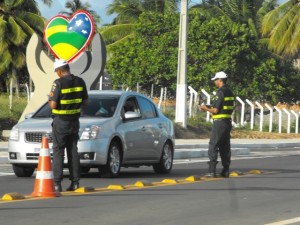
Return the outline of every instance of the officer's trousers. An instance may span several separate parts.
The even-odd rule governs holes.
[[[223,167],[229,167],[231,160],[231,152],[230,137],[230,133],[232,128],[231,119],[216,119],[218,120],[214,120],[213,124],[211,137],[210,137],[208,154],[210,162],[217,162],[218,154],[219,151],[220,155]]]
[[[80,177],[80,168],[79,170],[80,163],[78,153],[77,143],[79,138],[79,120],[66,121],[58,117],[54,117],[52,125],[53,153],[53,166],[54,182],[58,182],[62,181],[63,177],[64,152],[66,148],[66,150],[68,161],[68,166],[70,175],[69,179],[75,182],[79,181]]]

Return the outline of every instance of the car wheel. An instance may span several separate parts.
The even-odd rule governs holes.
[[[108,163],[104,166],[99,167],[99,171],[102,177],[111,178],[116,177],[118,176],[120,172],[121,162],[121,150],[119,144],[116,142],[112,142],[110,146],[109,151],[107,162]]]
[[[16,165],[13,164],[12,167],[13,165],[13,170],[16,176],[19,177],[31,177],[34,172],[35,168],[33,167],[24,167]]]
[[[171,172],[173,163],[173,150],[172,145],[168,142],[166,142],[163,147],[162,154],[159,163],[153,165],[153,170],[154,168],[155,173],[160,174],[166,174]]]

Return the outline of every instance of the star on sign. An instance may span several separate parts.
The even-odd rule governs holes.
[[[76,22],[76,26],[78,26],[82,25],[83,21],[80,19],[78,20],[76,20],[75,24]]]

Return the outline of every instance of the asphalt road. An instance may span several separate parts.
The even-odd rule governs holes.
[[[68,224],[77,225],[87,224],[122,225],[216,225],[245,225],[270,224],[280,221],[284,221],[275,225],[288,224],[300,224],[300,198],[299,194],[300,186],[300,155],[298,150],[292,149],[285,149],[252,152],[251,156],[233,157],[232,170],[247,173],[251,170],[258,169],[264,172],[263,174],[247,174],[227,179],[202,180],[194,182],[185,182],[184,179],[192,175],[201,176],[206,170],[206,159],[176,160],[172,173],[168,175],[160,176],[153,173],[152,168],[147,167],[136,169],[123,169],[120,177],[116,179],[101,179],[96,172],[83,176],[80,185],[104,189],[95,192],[76,195],[64,195],[60,197],[46,199],[42,198],[18,201],[0,201],[1,224],[12,225]],[[0,195],[11,192],[18,192],[29,196],[33,190],[35,178],[17,178],[11,174],[10,166],[2,159],[0,166]],[[107,190],[108,186],[113,184],[126,188],[138,181],[151,184],[153,186],[129,188],[121,191]],[[67,174],[62,185],[66,188],[69,183]],[[175,184],[161,182],[167,179],[178,183]]]

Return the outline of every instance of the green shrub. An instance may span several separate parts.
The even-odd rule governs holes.
[[[17,96],[13,95],[12,100],[12,105],[10,110],[10,99],[8,94],[0,94],[0,130],[7,130],[11,129],[11,127],[17,123],[23,112],[27,104],[27,97],[21,94],[19,98]]]

